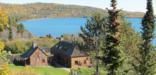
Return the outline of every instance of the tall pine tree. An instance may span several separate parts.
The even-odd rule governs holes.
[[[117,1],[115,0],[111,0],[112,5],[111,3],[111,5],[112,9],[110,10],[108,9],[109,16],[108,19],[109,22],[108,29],[106,37],[106,48],[104,50],[104,54],[103,59],[102,59],[106,66],[107,67],[108,75],[117,75],[116,72],[122,63],[121,57],[122,58],[120,54],[121,52],[119,48],[118,47],[120,43],[120,32],[121,32],[120,28],[120,24],[118,20],[118,18],[119,10],[116,9]]]
[[[138,63],[138,65],[136,65],[136,63],[133,64],[134,68],[138,74],[139,75],[152,75],[156,72],[154,71],[156,67],[154,66],[156,65],[154,60],[153,59],[153,53],[152,55],[153,50],[152,41],[154,37],[154,34],[155,24],[153,11],[152,0],[147,0],[147,11],[142,20],[142,36],[143,42],[140,47],[139,53],[140,55],[140,57],[134,57],[137,59]]]

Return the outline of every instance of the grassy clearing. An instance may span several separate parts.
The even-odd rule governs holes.
[[[79,72],[81,75],[94,75],[96,70],[94,69],[96,68],[80,68],[75,71]],[[102,75],[106,75],[106,73],[105,69],[101,68],[100,69],[100,74]]]
[[[27,69],[30,71],[25,71],[27,70],[24,66],[16,66],[11,64],[10,66],[9,64],[9,68],[11,72],[19,72],[15,74],[12,75],[69,75],[69,72],[64,70],[65,69],[60,68],[56,68],[51,66],[39,67],[29,67],[29,69]],[[80,73],[82,75],[93,75],[95,72],[95,68],[82,68],[75,70]],[[104,69],[100,68],[100,74],[102,75],[106,75],[106,71],[105,73]],[[26,74],[23,72],[29,72],[31,73],[26,73]]]
[[[31,69],[31,72],[36,74],[37,75],[68,75],[70,74],[66,71],[60,68],[57,68],[49,66],[44,66],[46,67],[30,67],[29,70]],[[10,66],[9,64],[9,68],[11,72],[24,72],[26,70],[25,67],[21,66],[16,66],[11,64]],[[20,75],[22,75],[21,73]]]

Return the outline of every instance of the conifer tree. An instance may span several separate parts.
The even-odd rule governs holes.
[[[82,37],[86,44],[87,49],[89,49],[95,51],[96,55],[95,57],[96,59],[96,71],[95,75],[100,75],[99,70],[99,57],[100,45],[100,41],[104,41],[103,40],[102,36],[103,38],[105,31],[105,26],[107,22],[106,19],[99,14],[95,14],[95,15],[87,20],[87,22],[86,26],[81,28],[82,33],[79,35]]]
[[[134,57],[137,59],[138,63],[138,64],[137,66],[135,62],[133,65],[135,70],[138,74],[139,75],[154,75],[155,71],[154,71],[156,67],[155,66],[156,64],[154,60],[153,61],[153,56],[154,56],[152,52],[153,52],[153,48],[152,41],[154,37],[154,34],[155,24],[153,11],[152,0],[147,0],[147,11],[144,16],[142,20],[142,37],[143,41],[140,47],[139,53],[139,57]]]
[[[117,1],[115,0],[111,0],[111,4],[112,2],[111,6],[112,8],[110,11],[108,8],[108,15],[109,13],[108,22],[109,22],[108,29],[106,37],[106,47],[104,51],[104,54],[103,59],[102,59],[107,68],[108,74],[106,75],[117,75],[116,72],[118,68],[119,68],[122,63],[123,60],[121,60],[121,56],[120,54],[121,52],[119,48],[118,47],[120,43],[120,30],[121,32],[120,28],[120,24],[118,20],[118,18],[119,10],[116,9]]]
[[[13,19],[9,18],[9,26],[8,31],[9,29],[9,34],[8,39],[11,40],[13,39],[13,35],[12,28],[12,24],[11,20]]]

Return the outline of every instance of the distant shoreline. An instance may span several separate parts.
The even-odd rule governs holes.
[[[32,19],[45,18],[61,18],[76,17],[91,16],[96,13],[100,13],[102,15],[108,15],[107,10],[102,9],[93,7],[84,6],[72,5],[68,5],[52,3],[39,3],[23,4],[10,4],[0,3],[0,7],[4,8],[8,13],[8,14],[17,16],[19,17],[21,21],[26,20]],[[123,15],[134,18],[143,18],[141,17],[145,14],[142,12],[138,12],[124,11],[124,10],[120,12],[123,13]]]
[[[27,19],[21,20],[18,22],[27,21],[39,20],[48,19],[65,19],[69,18],[67,19],[72,18],[85,18],[83,17],[57,17],[53,18],[37,18]],[[126,17],[129,18],[143,18],[141,17]]]
[[[29,21],[38,20],[51,19],[64,19],[69,18],[67,19],[72,18],[84,18],[82,17],[57,17],[55,18],[34,18],[30,19],[20,20],[19,22],[25,21]]]

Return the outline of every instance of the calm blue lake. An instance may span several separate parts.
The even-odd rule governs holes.
[[[32,32],[33,35],[38,36],[44,36],[48,34],[50,34],[54,37],[58,37],[64,34],[79,34],[77,33],[81,32],[80,27],[85,25],[86,23],[86,18],[51,18],[47,19],[37,19],[33,20],[21,21],[21,23],[23,23],[25,27],[28,31]],[[127,18],[128,21],[132,23],[132,27],[137,31],[140,32],[141,30],[141,18]],[[154,41],[155,43],[156,45],[156,41]]]
[[[86,18],[51,18],[49,19],[42,19],[30,20],[20,22],[23,23],[25,27],[28,31],[32,32],[33,35],[38,36],[44,36],[48,34],[50,34],[54,37],[59,37],[60,35],[67,34],[77,34],[81,31],[80,28],[80,27],[85,25],[86,21]]]

